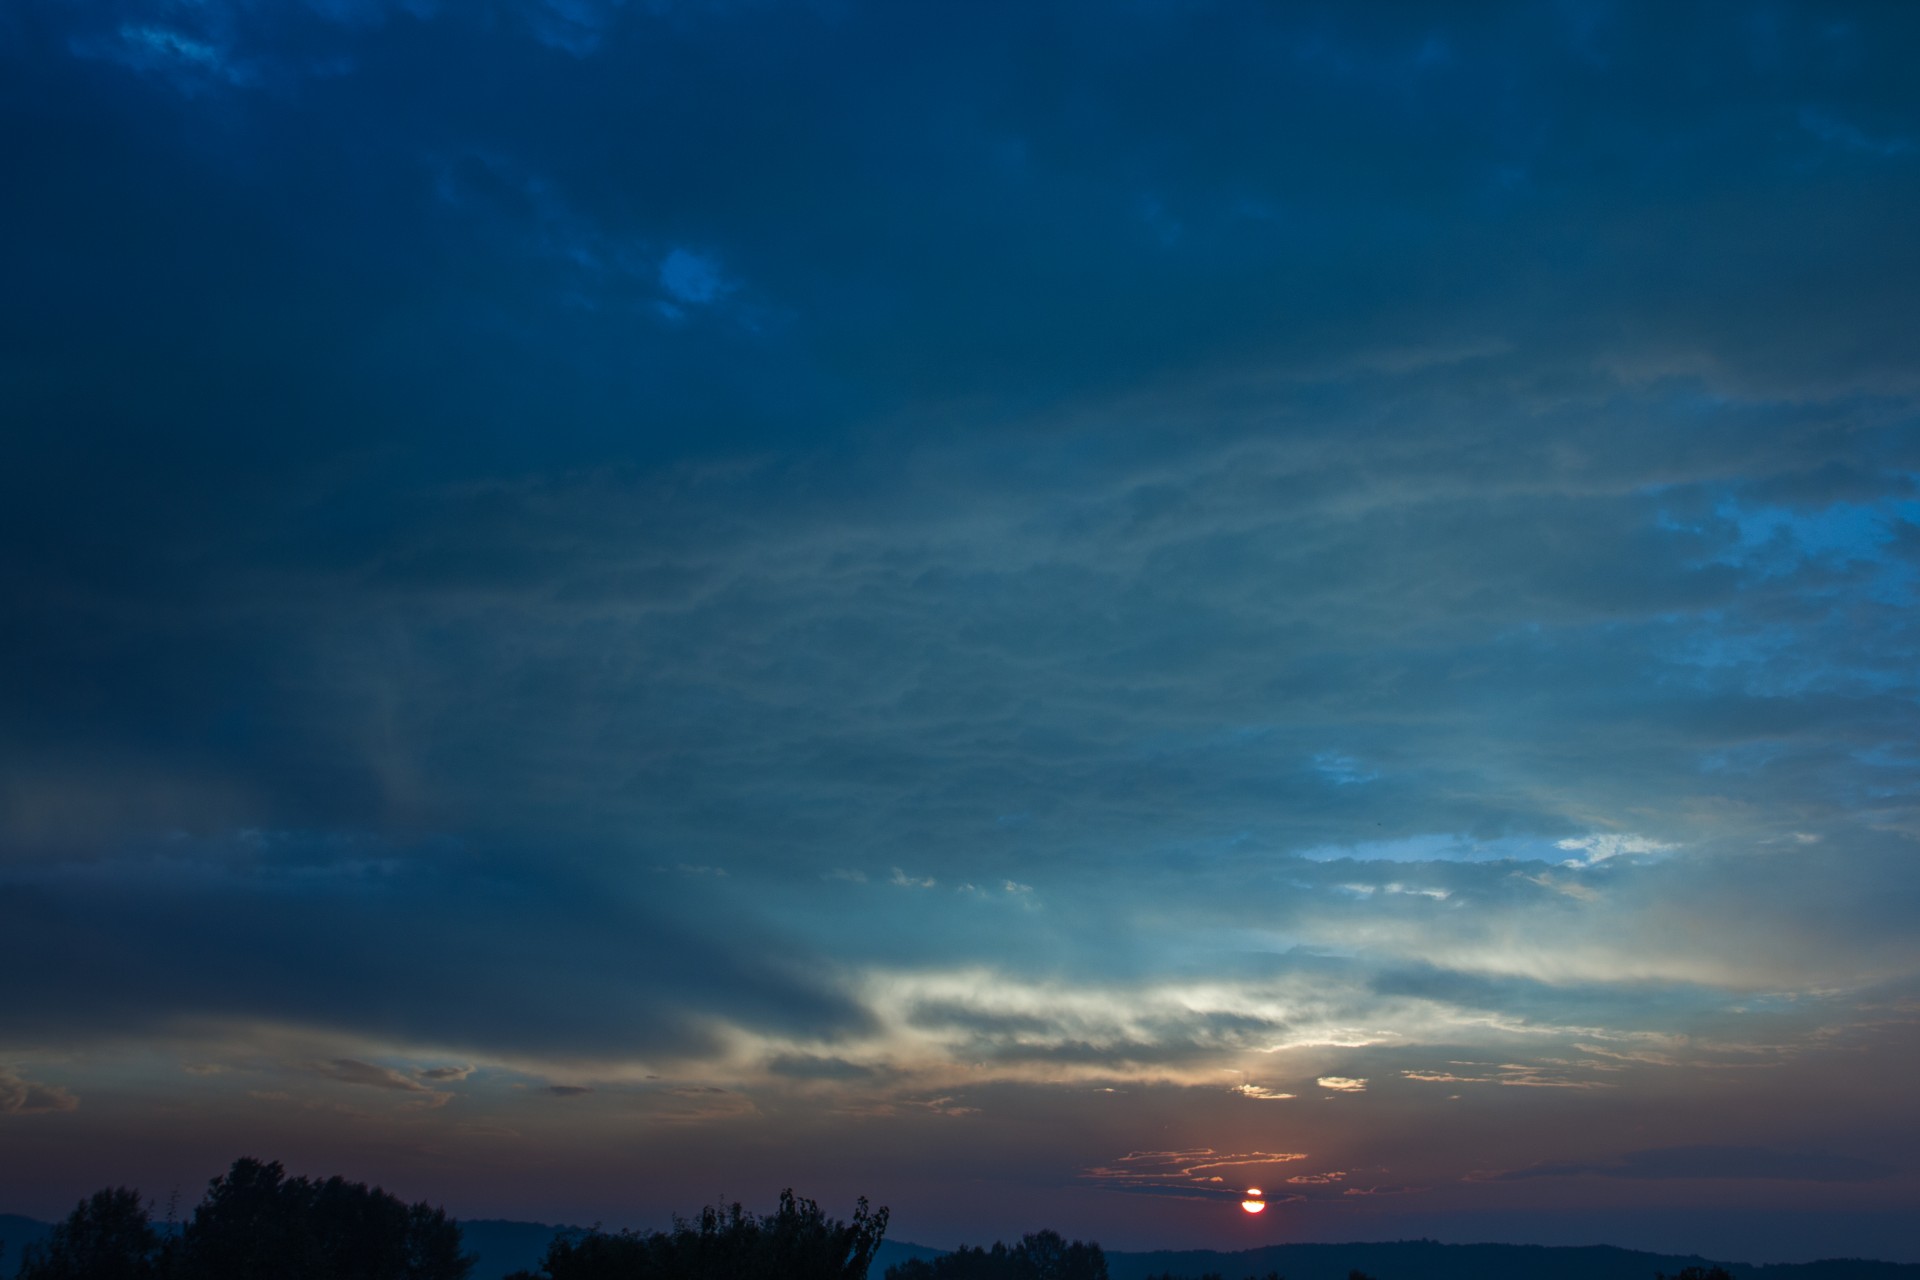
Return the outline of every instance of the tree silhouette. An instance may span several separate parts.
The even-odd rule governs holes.
[[[63,1222],[55,1226],[47,1240],[26,1250],[18,1276],[20,1280],[151,1280],[156,1276],[162,1242],[151,1226],[150,1216],[137,1191],[122,1187],[99,1190],[79,1204]]]
[[[176,1280],[465,1280],[473,1260],[460,1254],[459,1227],[440,1210],[424,1203],[409,1205],[382,1190],[335,1177],[323,1181],[286,1177],[282,1165],[244,1158],[214,1180],[181,1235],[175,1269]]]
[[[827,1217],[813,1200],[795,1197],[790,1188],[782,1191],[776,1213],[758,1217],[738,1204],[705,1207],[694,1221],[675,1217],[672,1231],[606,1233],[597,1231],[554,1239],[539,1272],[517,1272],[507,1280],[863,1280],[884,1234],[889,1215],[887,1208],[871,1209],[863,1196],[848,1224]]]
[[[1671,1278],[1664,1273],[1656,1273],[1656,1280],[1734,1280],[1732,1274],[1720,1266],[1711,1266],[1690,1265]]]
[[[423,1203],[410,1206],[380,1189],[334,1177],[323,1181],[286,1177],[282,1165],[243,1158],[209,1184],[208,1192],[176,1239],[162,1239],[137,1191],[125,1188],[102,1189],[80,1203],[43,1243],[26,1251],[18,1280],[465,1280],[474,1260],[461,1254],[459,1228],[441,1210]]]

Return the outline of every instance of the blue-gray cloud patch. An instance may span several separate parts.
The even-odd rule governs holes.
[[[1548,1162],[1496,1175],[1497,1180],[1511,1181],[1538,1178],[1587,1176],[1628,1179],[1754,1179],[1823,1182],[1864,1182],[1895,1176],[1894,1167],[1871,1160],[1841,1155],[1784,1151],[1759,1147],[1698,1145],[1649,1149],[1631,1152],[1612,1160]]]

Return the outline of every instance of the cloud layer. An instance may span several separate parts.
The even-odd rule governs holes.
[[[1217,1243],[1196,1152],[1283,1151],[1262,1230],[1395,1237],[1451,1212],[1513,1237],[1650,1242],[1662,1206],[1768,1208],[1772,1256],[1798,1256],[1913,1208],[1915,1105],[1898,1086],[1920,1011],[1915,629],[1920,159],[1913,17],[1877,6],[1339,8],[1050,4],[950,12],[889,6],[306,3],[27,0],[0,17],[0,152],[10,183],[0,323],[0,812],[0,1125],[33,1174],[0,1194],[44,1214],[107,1179],[192,1183],[259,1138],[488,1213],[616,1222],[675,1209],[698,1178],[893,1195],[900,1229],[947,1243],[1050,1224],[1117,1244]]]

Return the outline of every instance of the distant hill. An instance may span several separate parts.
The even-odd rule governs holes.
[[[904,1242],[883,1240],[869,1269],[869,1280],[881,1280],[887,1268],[912,1259],[929,1260],[943,1255],[950,1251]]]
[[[1388,1243],[1288,1244],[1230,1253],[1207,1250],[1106,1253],[1111,1280],[1139,1280],[1166,1273],[1189,1278],[1213,1272],[1231,1280],[1277,1272],[1288,1280],[1344,1280],[1353,1268],[1383,1280],[1653,1280],[1658,1273],[1673,1275],[1688,1266],[1723,1266],[1739,1280],[1920,1280],[1920,1266],[1851,1259],[1759,1266],[1688,1256],[1649,1253],[1606,1246],[1557,1247],[1492,1244],[1457,1245],[1424,1240]]]
[[[518,1270],[536,1270],[543,1260],[550,1242],[559,1234],[582,1234],[586,1228],[494,1219],[460,1221],[463,1251],[477,1256],[470,1280],[496,1280]]]
[[[44,1239],[51,1230],[51,1225],[18,1215],[0,1214],[0,1277],[11,1277],[18,1268],[23,1250],[28,1246]]]

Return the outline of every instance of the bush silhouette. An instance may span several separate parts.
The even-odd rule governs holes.
[[[828,1218],[813,1200],[795,1197],[790,1189],[781,1192],[777,1212],[758,1217],[738,1204],[706,1207],[695,1221],[675,1218],[672,1231],[606,1233],[597,1230],[578,1237],[555,1238],[539,1271],[516,1273],[507,1280],[865,1280],[870,1262],[883,1237],[889,1215],[887,1208],[872,1209],[862,1197],[849,1224]]]
[[[1075,1241],[1069,1244],[1057,1232],[1045,1230],[1024,1236],[1019,1244],[1011,1248],[998,1241],[990,1249],[963,1245],[954,1252],[932,1260],[915,1259],[887,1268],[884,1280],[1108,1280],[1108,1271],[1103,1251],[1097,1243]]]

